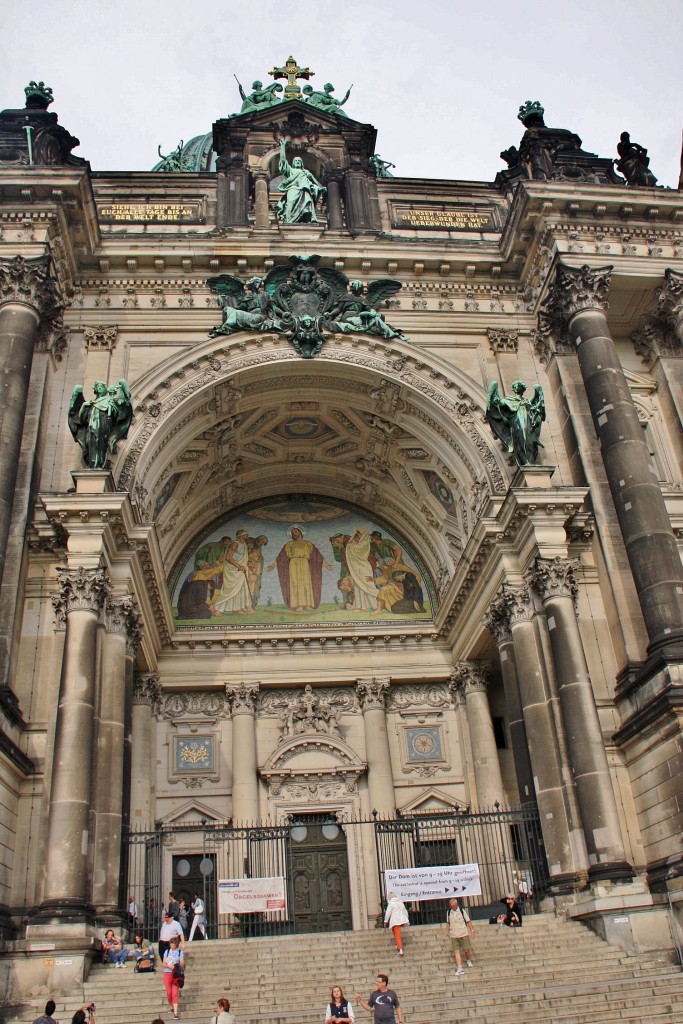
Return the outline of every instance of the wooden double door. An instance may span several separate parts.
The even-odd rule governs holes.
[[[294,931],[300,933],[346,930],[352,929],[352,921],[348,866],[347,841],[342,827],[336,824],[304,823],[295,824],[291,832],[290,860],[291,878],[290,916],[294,919]]]

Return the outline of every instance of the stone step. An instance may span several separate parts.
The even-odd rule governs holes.
[[[479,1024],[605,1024],[644,1024],[647,1018],[658,1024],[683,1024],[683,975],[662,956],[637,957],[610,946],[575,922],[537,916],[517,932],[479,929],[475,946],[476,967],[461,978],[455,976],[453,960],[441,926],[421,926],[407,931],[405,958],[397,958],[389,935],[373,931],[254,939],[217,940],[188,945],[188,981],[181,997],[181,1015],[185,1024],[207,1024],[218,996],[228,995],[240,1024],[320,1024],[330,985],[340,979],[347,994],[359,991],[368,996],[377,970],[385,971],[402,999],[408,1024],[439,1024],[456,1019]],[[157,1015],[168,1021],[160,964],[155,975],[135,975],[131,963],[123,971],[109,965],[95,965],[81,992],[58,1006],[57,1019],[64,1021],[82,1004],[93,1000],[98,1005],[97,1024],[149,1024]],[[43,1011],[41,1005],[23,1019],[30,1022]],[[360,1009],[359,1024],[371,1019]]]

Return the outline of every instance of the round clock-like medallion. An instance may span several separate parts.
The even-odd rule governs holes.
[[[429,733],[423,732],[425,733],[419,733],[413,737],[412,745],[416,753],[422,756],[426,756],[432,754],[435,750],[436,744],[433,736]]]

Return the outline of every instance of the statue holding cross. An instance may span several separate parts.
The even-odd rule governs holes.
[[[297,83],[297,79],[304,79],[308,80],[315,74],[307,68],[300,68],[296,60],[290,55],[285,63],[284,67],[274,67],[269,73],[275,80],[287,78],[287,84],[284,89],[283,101],[286,102],[290,100],[301,100],[301,89]]]

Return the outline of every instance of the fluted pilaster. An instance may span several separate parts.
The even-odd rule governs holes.
[[[356,692],[363,714],[368,772],[368,796],[372,809],[383,815],[395,815],[395,796],[385,708],[390,685],[389,678],[366,677],[357,679]]]
[[[232,819],[237,824],[257,823],[260,816],[259,812],[255,716],[260,687],[258,683],[248,684],[243,682],[234,686],[230,685],[226,686],[226,697],[231,705],[232,715],[232,772],[233,776],[232,797]]]

